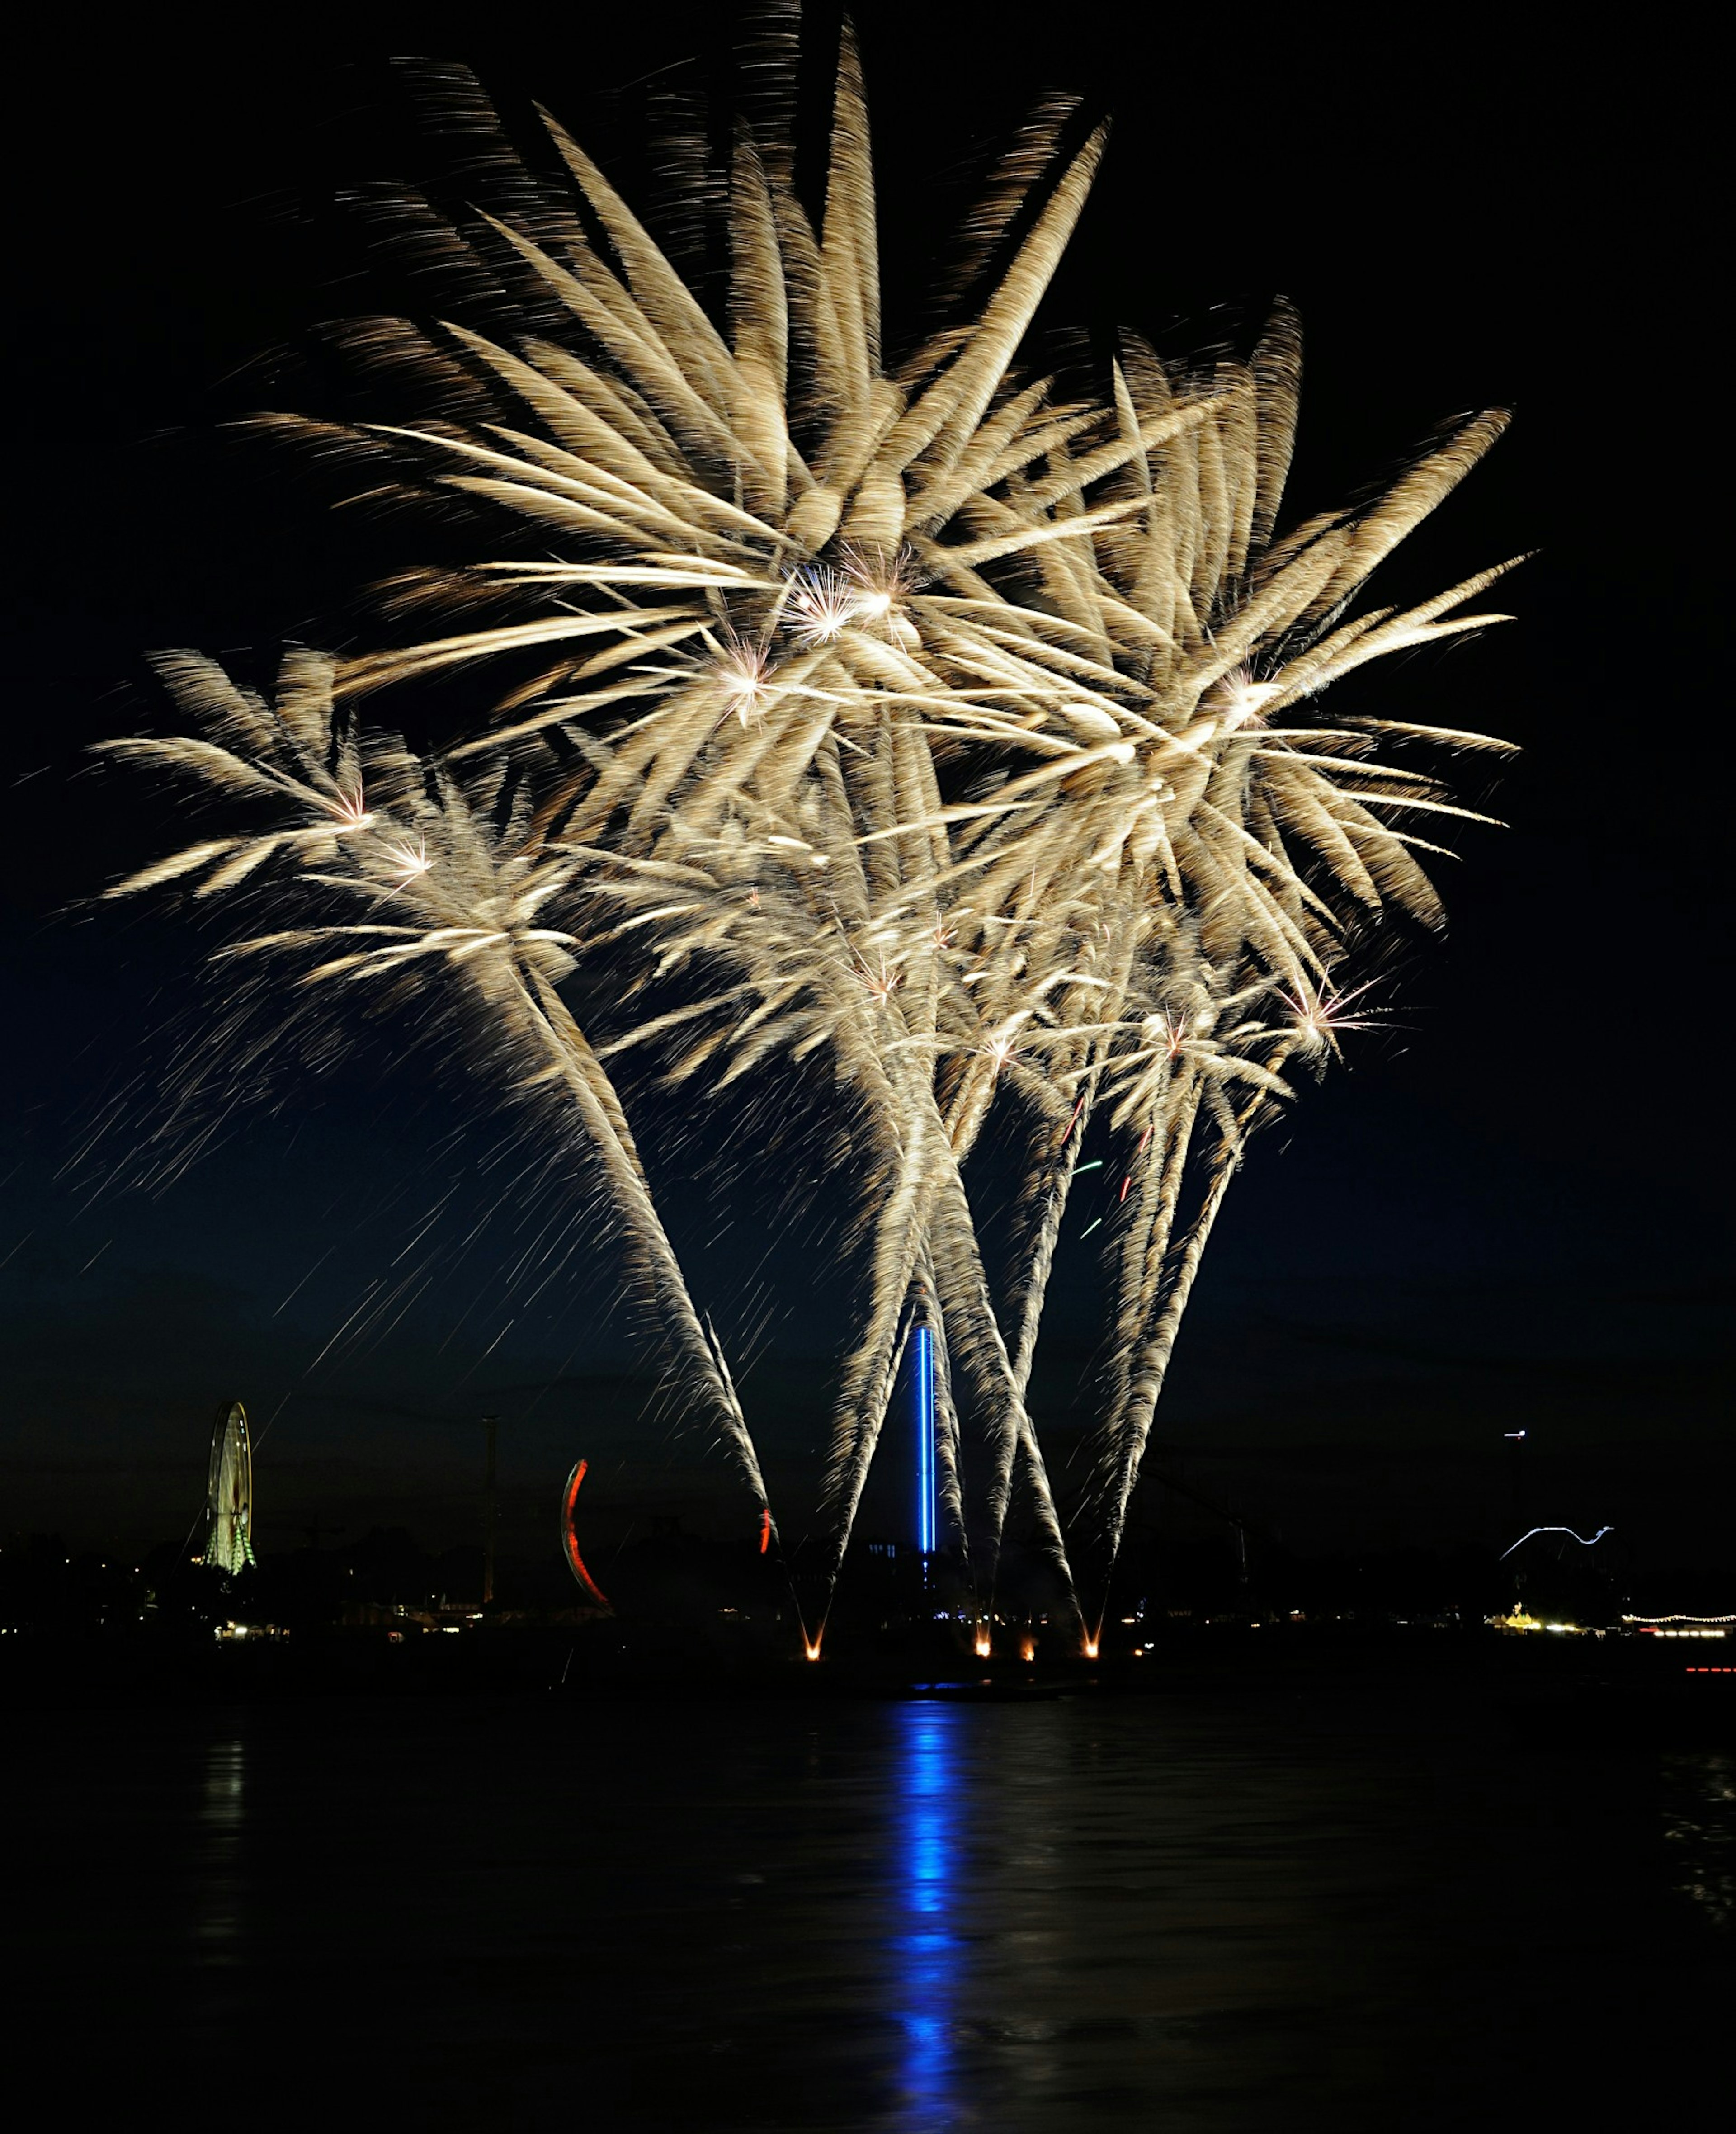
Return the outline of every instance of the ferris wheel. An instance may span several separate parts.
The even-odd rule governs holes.
[[[207,1507],[208,1530],[203,1562],[234,1575],[255,1562],[251,1538],[252,1496],[252,1455],[247,1416],[239,1400],[220,1407],[212,1436]]]

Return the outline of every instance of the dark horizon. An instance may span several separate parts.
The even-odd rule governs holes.
[[[1420,72],[1399,48],[1354,54],[1283,31],[1256,96],[1165,102],[1160,126],[1127,89],[1141,12],[1085,8],[1039,53],[985,31],[996,11],[857,8],[880,165],[882,244],[896,306],[912,315],[954,212],[954,169],[1059,81],[1121,123],[1048,321],[1151,331],[1169,347],[1237,336],[1279,293],[1297,302],[1309,336],[1301,444],[1286,516],[1342,500],[1465,408],[1513,406],[1513,431],[1382,575],[1382,600],[1535,549],[1502,591],[1517,622],[1357,686],[1362,705],[1507,736],[1525,751],[1488,790],[1509,830],[1468,832],[1447,876],[1448,939],[1411,947],[1389,992],[1391,1021],[1254,1149],[1211,1249],[1157,1428],[1163,1446],[1301,1549],[1488,1547],[1499,1528],[1504,1432],[1530,1431],[1541,1518],[1616,1528],[1643,1559],[1736,1574],[1729,1441],[1729,1143],[1719,1097],[1726,808],[1717,771],[1663,760],[1719,674],[1711,566],[1724,437],[1697,434],[1709,282],[1695,225],[1712,140],[1620,46],[1507,37],[1490,57]],[[311,482],[216,433],[296,376],[268,352],[371,298],[321,205],[336,191],[410,171],[420,151],[377,44],[341,58],[239,39],[218,50],[41,45],[36,133],[12,196],[30,200],[12,404],[23,411],[4,935],[14,1040],[7,1050],[1,1530],[63,1530],[80,1543],[174,1537],[200,1500],[211,1410],[239,1396],[256,1420],[263,1545],[290,1547],[306,1523],[408,1524],[432,1547],[470,1538],[485,1412],[501,1414],[507,1490],[529,1529],[575,1456],[593,1460],[590,1514],[612,1531],[659,1503],[724,1532],[758,1515],[723,1470],[643,1413],[653,1387],[581,1247],[529,1306],[521,1264],[561,1192],[510,1149],[511,1122],[392,1055],[388,1032],[335,1076],[288,1082],[181,1177],[127,1185],[114,1167],[160,1122],[149,1089],[171,1027],[197,1036],[199,941],[175,916],[80,904],[154,847],[164,814],[141,784],[87,768],[84,747],[162,716],[139,655],[181,643],[268,664],[284,637],[340,642],[358,576],[415,553],[414,529],[336,524]],[[782,1233],[769,1191],[671,1172],[674,1225],[733,1354],[792,1529],[808,1523],[841,1308],[824,1227]],[[537,94],[636,181],[634,84],[717,41],[709,9],[518,41],[426,31],[433,56],[468,58],[512,110]],[[1088,1255],[1064,1269],[1034,1393],[1039,1426],[1065,1450],[1094,1343]],[[1210,33],[1184,25],[1165,50],[1206,66]],[[919,33],[938,63],[899,64]]]

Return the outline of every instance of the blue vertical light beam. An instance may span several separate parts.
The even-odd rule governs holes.
[[[918,1517],[917,1526],[919,1550],[925,1557],[934,1554],[937,1544],[933,1362],[931,1330],[920,1324],[914,1329],[915,1398],[917,1433]]]

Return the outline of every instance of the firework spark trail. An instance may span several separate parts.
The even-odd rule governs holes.
[[[703,1388],[713,1414],[761,1506],[769,1504],[760,1464],[721,1347],[709,1327],[701,1322],[616,1103],[605,1102],[598,1084],[614,1093],[587,1042],[546,975],[533,972],[535,999],[524,998],[538,1035],[547,1033],[544,1049],[552,1054],[608,1177],[611,1198],[624,1220],[624,1236],[665,1325],[673,1321],[682,1368]]]
[[[828,1574],[835,1585],[887,1410],[895,1374],[896,1344],[906,1301],[923,1250],[930,1196],[928,1123],[922,1107],[913,1104],[905,1114],[894,1181],[875,1229],[866,1321],[844,1364],[826,1494],[834,1512]]]
[[[1137,1480],[1174,1344],[1207,1243],[1232,1180],[1240,1154],[1239,1144],[1220,1148],[1203,1204],[1189,1228],[1167,1277],[1162,1305],[1132,1360],[1126,1393],[1115,1419],[1113,1485],[1106,1517],[1103,1606],[1107,1610],[1110,1580],[1125,1531],[1127,1509]]]
[[[961,1096],[944,1123],[934,1114],[932,1074],[923,1059],[935,1046],[938,993],[920,977],[921,959],[907,954],[900,966],[913,981],[883,1001],[880,1015],[854,1025],[875,1039],[879,1075],[859,1072],[856,1079],[883,1092],[889,1103],[879,1130],[887,1142],[904,1147],[911,1137],[913,1107],[919,1115],[915,1147],[929,1151],[927,1176],[915,1184],[899,1250],[877,1263],[859,1377],[847,1378],[839,1409],[837,1547],[841,1560],[854,1514],[853,1481],[872,1456],[893,1377],[889,1368],[876,1368],[878,1346],[895,1323],[918,1259],[926,1255],[938,1279],[942,1320],[955,1337],[997,1446],[988,1503],[990,1591],[1015,1449],[1025,1452],[1046,1544],[1069,1591],[1072,1585],[1065,1546],[1043,1462],[989,1300],[957,1161],[973,1142],[994,1093],[995,1073],[973,1050]],[[923,863],[920,839],[904,840],[917,846],[919,862],[910,876],[889,872],[880,884],[887,895],[915,902],[917,922],[906,930],[924,944],[936,933],[933,867]],[[885,1020],[895,1000],[905,1005],[902,1024]],[[887,1048],[884,1033],[900,1026],[904,1033]],[[902,1213],[895,1199],[888,1216],[889,1229]]]
[[[1092,1115],[1102,1055],[1092,1059],[1084,1085],[1058,1136],[1054,1121],[1043,1121],[1047,1129],[1025,1170],[1025,1197],[1036,1204],[1037,1212],[1025,1248],[1021,1284],[1016,1290],[1018,1323],[1014,1363],[1014,1379],[1022,1398],[1028,1388],[1054,1257],[1079,1158]]]
[[[1271,716],[1377,654],[1497,618],[1439,620],[1499,575],[1488,572],[1406,615],[1348,625],[1254,680],[1247,664],[1261,645],[1315,618],[1333,621],[1372,566],[1456,482],[1499,430],[1497,418],[1473,421],[1351,526],[1319,521],[1274,553],[1282,564],[1245,597],[1232,584],[1232,612],[1213,630],[1200,630],[1232,556],[1208,558],[1183,606],[1177,595],[1198,560],[1208,518],[1199,509],[1205,447],[1219,447],[1213,480],[1225,474],[1223,413],[1239,396],[1221,367],[1217,413],[1177,441],[1190,556],[1178,554],[1173,496],[1139,529],[1129,521],[1083,543],[1058,539],[1037,558],[1048,606],[1076,626],[1075,646],[1095,638],[1093,709],[1134,744],[1098,752],[1092,773],[1116,809],[1092,861],[1131,860],[1120,886],[1138,910],[1174,900],[1200,913],[1208,999],[1247,989],[1251,960],[1307,998],[1318,993],[1340,928],[1331,904],[1305,886],[1286,838],[1363,911],[1391,901],[1431,922],[1439,909],[1406,847],[1413,842],[1368,812],[1373,804],[1454,814],[1415,773],[1370,770],[1351,758],[1398,722],[1358,722],[1348,731],[1275,728]],[[1164,1305],[1157,1304],[1194,1114],[1184,1110],[1187,1127],[1145,1172],[1135,1219],[1122,1225],[1106,1440],[1118,1461],[1109,1549],[1112,1563],[1163,1370],[1211,1223],[1192,1233]],[[1007,858],[988,865],[1055,868],[1054,845],[1096,834],[1078,768],[1067,773],[1070,824],[1008,814]],[[1288,442],[1266,470],[1251,463],[1269,491],[1269,510],[1256,501],[1245,534],[1269,534]],[[1030,626],[1019,659],[1058,664],[1040,625]],[[1247,1059],[1211,1062],[1211,1072],[1258,1080],[1267,1071]],[[1168,395],[1155,359],[1144,365],[1147,398]],[[1478,737],[1412,731],[1456,746],[1479,746]],[[1280,415],[1280,429],[1294,425],[1294,379]],[[1139,418],[1118,373],[1119,411]],[[1146,494],[1157,497],[1148,456],[1140,472]],[[960,603],[948,616],[957,651],[959,640]],[[1280,319],[1268,342],[1281,350],[1287,334]],[[1038,1227],[1033,1268],[1041,1265],[1044,1230]],[[1140,1153],[1159,1122],[1145,1116]],[[1141,1347],[1154,1311],[1159,1330]],[[1126,686],[1143,670],[1143,693]],[[1206,1204],[1214,1218],[1222,1184]],[[1121,1009],[1113,988],[1105,1012]]]
[[[1119,1434],[1128,1394],[1134,1352],[1157,1292],[1203,1089],[1198,1075],[1184,1071],[1153,1124],[1162,1123],[1162,1138],[1142,1167],[1139,1201],[1122,1224],[1121,1237],[1111,1248],[1117,1263],[1112,1294],[1115,1309],[1111,1365],[1105,1388],[1105,1410],[1109,1428]]]
[[[1106,1523],[1105,1552],[1107,1561],[1103,1587],[1103,1605],[1107,1610],[1109,1581],[1125,1531],[1127,1507],[1136,1482],[1174,1345],[1206,1245],[1234,1173],[1235,1164],[1227,1153],[1221,1156],[1204,1205],[1188,1232],[1170,1279],[1160,1311],[1133,1359],[1128,1388],[1117,1418],[1113,1493]]]
[[[1369,1026],[1343,1011],[1355,996],[1339,996],[1324,987],[1276,995],[1283,1018],[1275,1024],[1234,1021],[1249,1004],[1247,993],[1213,1005],[1194,1025],[1199,1036],[1182,1040],[1170,1023],[1165,1043],[1149,1050],[1175,1055],[1185,1094],[1165,1128],[1147,1098],[1133,1116],[1147,1118],[1145,1137],[1165,1153],[1147,1168],[1146,1179],[1162,1182],[1127,1227],[1120,1253],[1119,1312],[1107,1385],[1097,1494],[1102,1511],[1103,1605],[1170,1355],[1207,1242],[1251,1132],[1292,1094],[1281,1071],[1293,1057],[1319,1065],[1335,1050],[1339,1031]],[[1173,1243],[1187,1166],[1199,1139],[1197,1129],[1203,1109],[1212,1129],[1204,1155],[1208,1173],[1199,1208]],[[1225,1041],[1264,1050],[1261,1061],[1225,1055],[1208,1033],[1219,1012],[1229,1026]],[[1255,1093],[1237,1115],[1227,1094],[1238,1084],[1252,1084]],[[1261,981],[1252,991],[1271,994],[1271,981]]]
[[[821,1031],[841,1075],[855,1092],[880,1160],[899,1179],[880,1215],[866,1323],[848,1363],[839,1401],[830,1490],[834,1509],[834,1572],[847,1546],[856,1503],[881,1430],[896,1367],[895,1338],[923,1263],[938,1285],[937,1333],[949,1325],[962,1340],[972,1378],[1005,1440],[1027,1447],[1047,1537],[1064,1579],[1071,1580],[1043,1464],[987,1300],[951,1140],[969,1147],[993,1097],[995,1074],[973,1056],[963,1095],[943,1126],[933,1111],[933,1060],[941,1044],[943,915],[934,901],[943,842],[899,819],[938,807],[928,751],[896,704],[856,729],[865,736],[842,762],[832,749],[819,793],[830,830],[811,813],[801,818],[803,838],[783,833],[761,840],[791,856],[804,847],[828,863],[824,877],[783,858],[798,909],[787,915],[774,885],[759,874],[749,910],[682,809],[673,818],[656,862],[616,895],[658,896],[666,958],[704,948],[730,960],[762,1005],[723,1036],[738,1054],[725,1079],[740,1072],[747,1033],[750,1053],[807,1048]],[[718,1033],[701,1034],[677,1071],[714,1057]],[[637,1036],[701,1021],[692,1010],[657,1019]],[[856,838],[858,823],[880,823],[891,815],[893,833]],[[678,871],[686,896],[678,905],[669,903],[669,883]],[[793,984],[787,953],[792,939],[801,944]],[[703,852],[712,870],[706,879],[691,863]],[[952,1211],[943,1226],[935,1221],[942,1201]],[[809,886],[824,880],[817,904]]]
[[[1151,1243],[1163,1237],[1158,1269],[1140,1297],[1142,1325],[1136,1334],[1102,1432],[1102,1609],[1107,1609],[1111,1580],[1125,1530],[1128,1509],[1139,1475],[1174,1347],[1207,1244],[1252,1129],[1275,1101],[1270,1085],[1258,1092],[1232,1118],[1219,1113],[1218,1137],[1208,1158],[1209,1169],[1203,1199],[1177,1245],[1173,1241],[1175,1206],[1188,1152],[1183,1148],[1173,1157],[1174,1185],[1165,1192],[1165,1211],[1153,1229]],[[1268,1060],[1266,1072],[1275,1081],[1296,1040],[1283,1037]],[[1187,1123],[1190,1138],[1198,1108],[1197,1090]]]
[[[1083,1040],[1063,1021],[1063,1056],[1078,1057],[1082,1049],[1093,1057],[1079,1095],[1059,1121],[1059,1146],[1034,1167],[1029,1193],[1046,1190],[1045,1204],[1014,1292],[1020,1316],[1017,1359],[1009,1366],[997,1327],[988,1344],[1005,1380],[1001,1393],[1010,1412],[1008,1426],[997,1439],[988,1491],[989,1534],[986,1552],[991,1584],[1010,1495],[1015,1454],[1024,1456],[1045,1543],[1071,1589],[1071,1572],[1042,1456],[1025,1401],[1043,1300],[1061,1219],[1105,1051],[1100,1031],[1088,1028]],[[967,1152],[986,1115],[988,1097],[993,1094],[994,1074],[982,1075],[973,1060],[974,1087],[968,1077],[951,1122],[955,1156]],[[1057,982],[1054,958],[1032,954],[1028,961],[1039,981],[1010,1021],[1028,1016]],[[993,1002],[996,1013],[1009,1009],[1018,992],[984,987],[976,997],[981,1007]],[[1087,982],[1115,994],[1126,982],[1126,969],[1117,964],[1116,978]],[[970,1296],[972,1274],[981,1276],[974,1254],[959,1284],[962,1296]],[[1025,958],[1017,958],[1021,977]]]
[[[304,871],[288,891],[359,893],[387,917],[359,924],[316,924],[276,931],[234,944],[227,954],[324,954],[303,983],[370,978],[423,983],[431,960],[458,972],[486,1022],[489,1044],[514,1061],[513,1081],[520,1094],[555,1083],[571,1105],[619,1223],[631,1272],[762,1505],[764,1478],[721,1350],[699,1318],[656,1208],[622,1107],[605,1071],[554,987],[580,944],[566,931],[532,923],[573,869],[522,849],[511,817],[499,838],[449,779],[432,799],[403,744],[376,738],[365,760],[351,731],[333,722],[330,664],[297,650],[286,659],[275,713],[208,663],[179,657],[160,664],[179,702],[218,737],[113,743],[113,752],[171,768],[223,791],[263,792],[313,817],[312,827],[202,842],[115,885],[114,896],[198,878],[198,897],[268,882],[263,870],[287,853],[302,859]],[[485,782],[480,799],[491,805],[500,793],[498,776]]]
[[[995,1576],[1016,1459],[1022,1456],[1031,1486],[1043,1542],[1071,1596],[1073,1582],[1066,1547],[1042,1455],[1025,1400],[1039,1301],[1048,1265],[1026,1277],[1020,1358],[1011,1360],[990,1299],[959,1166],[975,1145],[1005,1075],[1013,1075],[1028,1094],[1043,1097],[1044,1086],[1022,1067],[1011,1038],[1061,978],[1077,977],[1056,959],[1053,944],[1042,944],[1009,958],[1004,954],[977,967],[970,975],[984,982],[970,996],[976,1012],[964,1073],[948,1109],[939,1224],[946,1238],[948,1306],[968,1329],[981,1398],[996,1421],[986,1497],[986,1605],[991,1609]],[[1003,945],[1032,924],[1027,910],[1013,915]],[[1083,1103],[1075,1103],[1068,1127],[1077,1123]],[[1035,975],[1034,987],[1018,984],[1029,973]]]
[[[894,376],[881,369],[871,160],[853,37],[841,50],[825,223],[817,234],[788,186],[784,148],[738,133],[731,184],[731,347],[600,172],[551,119],[549,133],[616,266],[590,241],[573,207],[518,165],[480,90],[454,73],[446,86],[519,207],[446,234],[454,257],[491,253],[494,273],[519,278],[529,311],[565,312],[574,346],[535,338],[514,353],[470,329],[449,328],[466,367],[404,321],[374,321],[356,350],[364,360],[402,361],[454,384],[461,374],[478,412],[489,399],[480,372],[549,432],[542,437],[496,423],[470,433],[269,421],[306,433],[326,451],[348,449],[388,480],[422,478],[618,551],[614,561],[477,566],[465,579],[428,573],[400,584],[401,601],[461,601],[481,585],[542,600],[586,590],[634,596],[620,607],[555,613],[367,655],[346,668],[346,685],[358,688],[456,663],[613,636],[622,640],[537,678],[547,706],[516,723],[518,735],[571,715],[552,692],[560,681],[590,683],[637,659],[653,637],[692,660],[696,638],[755,653],[755,694],[774,668],[769,639],[780,625],[808,645],[837,635],[837,566],[813,562],[823,551],[866,560],[911,545],[920,563],[980,485],[1030,456],[988,413],[1077,216],[1102,144],[1101,130],[1066,167],[1030,174],[1036,217],[970,334],[944,333],[918,349]],[[891,591],[872,587],[851,602],[857,620],[906,630]],[[602,703],[663,694],[660,675],[644,673],[592,693]],[[991,544],[1006,553],[1049,534],[1035,526]],[[1027,204],[1023,191],[994,210],[1005,229]],[[652,592],[699,597],[644,603]],[[744,501],[718,493],[721,473]],[[952,546],[952,569],[975,552]]]
[[[930,1260],[938,1278],[941,1310],[990,1422],[995,1451],[986,1504],[988,1543],[984,1607],[991,1611],[994,1580],[1015,1454],[1022,1450],[1026,1457],[1044,1543],[1070,1596],[1073,1583],[1065,1543],[1044,1462],[994,1311],[959,1166],[973,1145],[993,1098],[1002,1054],[993,1047],[973,1050],[957,1104],[944,1120],[938,1113],[932,1072],[923,1078],[918,1099],[931,1114],[926,1123],[939,1176],[927,1224]],[[945,929],[935,896],[948,855],[943,842],[931,833],[911,833],[925,954],[931,963]],[[930,752],[905,732],[902,759],[908,775],[895,800],[906,821],[931,822],[940,804]],[[938,1036],[939,990],[932,984],[924,992],[924,1035]],[[979,1014],[994,1004],[976,1002]]]
[[[1106,1403],[1112,1433],[1126,1398],[1134,1350],[1157,1297],[1200,1110],[1222,1116],[1223,1078],[1252,1078],[1273,1094],[1285,1094],[1281,1081],[1228,1050],[1218,1034],[1220,1013],[1231,1023],[1230,1039],[1242,1044],[1265,1035],[1264,1025],[1234,1024],[1234,1009],[1245,1003],[1213,999],[1209,973],[1196,956],[1185,957],[1171,944],[1167,968],[1159,973],[1168,997],[1188,1002],[1137,1017],[1136,1049],[1119,1054],[1112,1069],[1112,1121],[1127,1131],[1139,1127],[1139,1138],[1126,1163],[1118,1207],[1117,1237],[1111,1248],[1116,1314]]]
[[[1009,1359],[983,1270],[967,1197],[955,1165],[948,1163],[933,1224],[937,1265],[945,1270],[945,1310],[957,1331],[957,1345],[992,1421],[992,1455],[986,1499],[986,1514],[981,1605],[991,1610],[1001,1537],[1010,1498],[1014,1461],[1022,1453],[1031,1485],[1044,1547],[1063,1580],[1068,1602],[1073,1602],[1073,1581],[1065,1540],[1040,1448]]]

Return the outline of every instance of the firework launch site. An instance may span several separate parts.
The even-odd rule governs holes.
[[[1637,1567],[1612,1533],[1533,1523],[1505,1548],[1298,1557],[1260,1523],[1236,1516],[1178,1477],[1150,1476],[1145,1497],[1159,1517],[1132,1521],[1097,1638],[1089,1643],[1034,1530],[1008,1533],[994,1607],[981,1607],[963,1553],[933,1547],[930,1400],[918,1383],[905,1425],[913,1518],[904,1538],[860,1534],[832,1591],[823,1647],[811,1630],[829,1596],[825,1579],[745,1537],[732,1543],[687,1533],[675,1514],[631,1523],[587,1563],[578,1532],[583,1463],[575,1465],[541,1552],[503,1551],[496,1428],[489,1427],[475,1543],[430,1552],[404,1528],[374,1528],[350,1543],[311,1528],[300,1547],[273,1552],[256,1547],[255,1472],[244,1406],[224,1403],[213,1428],[207,1504],[188,1546],[162,1543],[133,1563],[80,1553],[54,1535],[14,1536],[0,1552],[0,1692],[17,1702],[87,1704],[94,1700],[242,1702],[341,1693],[379,1696],[554,1692],[566,1697],[1030,1698],[1208,1692],[1265,1681],[1362,1676],[1474,1681],[1518,1726],[1639,1726],[1693,1738],[1736,1738],[1736,1613],[1717,1611],[1716,1576]]]

